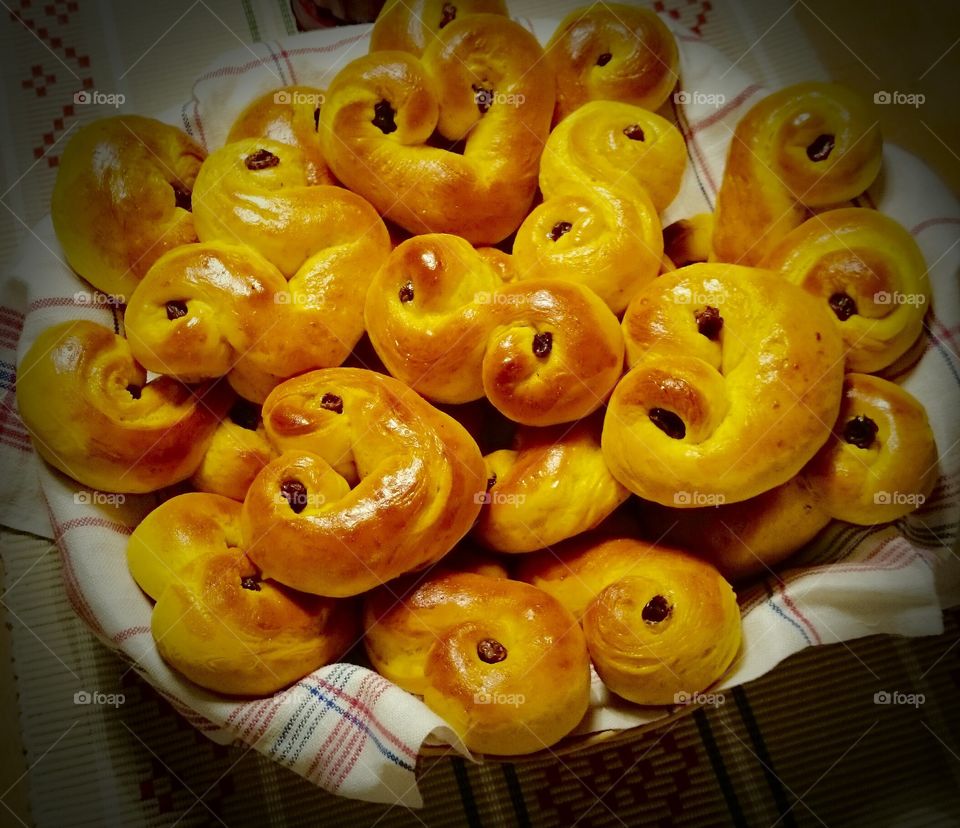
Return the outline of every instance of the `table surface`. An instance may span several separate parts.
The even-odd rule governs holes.
[[[960,823],[960,715],[955,700],[960,682],[960,612],[947,612],[944,636],[907,640],[878,636],[844,645],[806,650],[714,709],[698,711],[673,725],[612,749],[599,748],[563,761],[475,767],[458,760],[429,761],[420,771],[427,808],[417,813],[335,799],[279,768],[271,791],[243,787],[262,757],[212,745],[191,731],[150,688],[134,677],[124,685],[128,708],[156,709],[157,729],[182,729],[182,752],[147,758],[157,772],[139,787],[143,799],[156,799],[155,824],[257,824],[257,799],[283,797],[289,824],[315,822],[319,807],[330,824],[543,824],[634,824],[638,819],[675,824],[808,824],[947,825]],[[802,0],[777,6],[755,0],[730,6],[749,36],[747,49],[727,53],[760,79],[773,84],[827,76],[872,95],[881,90],[923,95],[926,101],[916,110],[890,106],[880,112],[884,136],[928,160],[955,192],[960,192],[960,125],[953,102],[960,63],[960,5],[948,1],[927,3],[922,14],[907,4]],[[254,37],[273,38],[286,32],[266,30],[268,16],[256,14],[261,31],[251,32],[249,0],[185,1],[159,4],[101,2],[103,37],[114,42],[115,65],[95,67],[98,88],[125,88],[139,111],[160,111],[183,99],[183,83],[158,83],[167,76],[194,77],[213,55]],[[0,119],[44,126],[44,95],[35,90],[69,68],[49,47],[41,27],[63,15],[65,27],[88,25],[71,2],[42,3],[8,2],[0,34],[5,79],[0,97]],[[5,738],[0,739],[0,825],[35,824],[28,797],[31,774],[20,738],[19,702],[11,662],[10,635],[14,621],[0,608],[0,714]],[[15,215],[30,223],[45,212],[55,170],[5,152],[0,247],[8,255],[24,231]],[[9,606],[36,580],[57,571],[49,542],[0,528],[4,559],[10,550],[31,549],[39,564],[14,585],[0,567],[2,597]],[[876,706],[872,694],[881,690],[924,694],[923,706]],[[510,2],[529,16],[551,14],[579,3]],[[777,51],[778,35],[787,27],[806,36],[807,48]],[[72,738],[69,733],[49,738],[50,751],[31,760],[51,764]],[[68,797],[69,791],[34,791],[34,799]],[[24,54],[30,53],[42,71],[24,72]],[[117,711],[89,710],[85,715],[109,717]],[[711,5],[686,0],[698,13]],[[14,95],[29,84],[34,96]],[[58,619],[62,626],[80,625],[75,619]],[[150,734],[133,734],[149,747]]]

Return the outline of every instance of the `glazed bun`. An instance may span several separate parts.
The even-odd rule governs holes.
[[[825,510],[832,516],[852,523],[868,525],[895,520],[916,509],[930,494],[936,482],[938,471],[938,455],[934,437],[923,405],[906,391],[893,383],[875,376],[853,373],[845,377],[842,405],[832,435],[804,472],[821,499]]]
[[[67,261],[78,274],[100,290],[125,302],[154,261],[167,250],[196,239],[191,208],[191,192],[205,154],[202,148],[180,130],[155,120],[136,116],[123,116],[97,120],[76,130],[61,157],[51,205],[53,225]]]
[[[207,385],[190,388],[164,376],[148,381],[145,369],[134,360],[126,340],[109,329],[89,321],[77,320],[54,325],[39,335],[20,363],[17,390],[18,410],[38,452],[49,464],[86,486],[111,492],[140,493],[152,491],[187,479],[200,464],[231,398],[222,389]]]
[[[195,493],[178,496],[156,508],[135,530],[128,546],[128,562],[135,579],[150,596],[156,598],[151,627],[158,651],[167,663],[198,685],[223,694],[261,696],[270,694],[340,657],[360,637],[356,605],[296,592],[264,579],[240,549],[240,503],[215,495]]]
[[[931,299],[929,279],[924,257],[910,233],[894,220],[872,209],[844,207],[814,216],[786,235],[765,257],[763,266],[781,273],[786,279],[815,296],[829,307],[844,340],[847,370],[860,372],[874,372],[883,369],[905,354],[917,340],[923,329],[923,320]]]
[[[513,233],[529,211],[537,186],[538,163],[549,129],[554,100],[553,79],[538,41],[522,26],[501,15],[477,14],[453,20],[429,41],[421,58],[401,51],[376,51],[349,64],[332,80],[320,118],[321,147],[332,170],[343,184],[368,199],[381,213],[411,233],[452,233],[476,244],[495,244]]]
[[[477,13],[485,13],[507,16],[508,12],[504,0],[387,0],[378,15],[370,35],[370,51],[402,51],[421,57],[428,45],[437,39],[442,29],[455,20]]]
[[[809,217],[809,210],[841,204],[862,194],[874,182],[881,167],[882,141],[877,123],[866,101],[848,89],[833,84],[804,83],[782,89],[760,100],[738,123],[731,142],[716,203],[713,248],[715,260],[757,266],[783,237]]]
[[[564,425],[541,429],[522,427],[517,432],[515,449],[494,451],[484,458],[488,476],[485,503],[473,531],[473,536],[484,545],[499,552],[528,552],[543,548],[595,527],[628,498],[629,492],[610,473],[603,458],[600,444],[601,418],[595,415],[572,426]]]
[[[557,92],[555,121],[560,121],[588,102],[594,100],[612,100],[631,104],[655,111],[665,102],[678,80],[679,57],[675,39],[668,28],[652,10],[618,3],[602,3],[575,9],[563,19],[545,48],[547,59],[556,76]]]
[[[725,674],[738,652],[741,639],[740,615],[734,591],[712,565],[682,551],[625,538],[598,538],[587,535],[564,543],[557,550],[523,557],[517,576],[550,594],[581,619],[590,654],[598,674],[610,690],[631,701],[647,705],[678,704],[685,697],[705,690]]]
[[[484,463],[475,442],[456,421],[432,407],[408,387],[389,377],[362,369],[338,368],[308,373],[275,387],[263,406],[263,419],[270,442],[281,454],[261,471],[246,494],[243,510],[244,550],[265,575],[298,590],[336,597],[356,595],[395,577],[439,560],[467,533],[479,511],[485,479]]]
[[[517,755],[550,747],[575,728],[587,710],[590,684],[589,659],[582,632],[573,616],[554,598],[526,583],[465,573],[434,576],[397,599],[391,590],[381,589],[367,595],[364,607],[365,647],[374,666],[384,676],[410,692],[422,695],[426,704],[452,726],[469,749],[482,753]]]
[[[731,503],[752,497],[792,479],[825,442],[839,409],[843,378],[843,351],[839,334],[823,304],[769,272],[722,264],[697,264],[668,273],[647,286],[632,302],[622,321],[630,370],[615,388],[607,408],[602,437],[604,456],[613,475],[638,496],[668,506],[685,506],[681,493],[695,492]]]
[[[529,425],[546,426],[583,418],[600,407],[622,371],[623,345],[616,318],[592,291],[567,281],[535,279],[504,283],[500,271],[462,239],[448,235],[434,234],[414,237],[398,245],[375,278],[366,298],[365,319],[370,339],[390,373],[433,401],[448,403],[465,403],[485,396],[506,418]]]
[[[325,96],[322,90],[306,86],[288,86],[268,92],[251,102],[241,113],[231,127],[227,140],[227,144],[247,139],[266,139],[295,147],[304,155],[306,171],[306,183],[313,185],[333,185],[337,183],[326,163],[321,152],[318,132],[319,114]]]

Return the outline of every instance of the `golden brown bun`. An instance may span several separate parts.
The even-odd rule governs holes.
[[[222,495],[238,501],[243,500],[250,485],[256,476],[277,454],[269,442],[257,407],[247,401],[239,400],[220,424],[199,466],[190,478],[191,485],[199,491]]]
[[[198,467],[230,400],[224,389],[207,385],[189,388],[169,378],[160,377],[148,382],[144,369],[133,358],[126,340],[104,327],[89,321],[78,320],[54,325],[40,334],[20,363],[17,387],[18,409],[39,454],[51,465],[84,485],[111,492],[144,493],[185,480]]]
[[[552,74],[533,35],[504,16],[478,13],[449,23],[427,46],[422,59],[401,51],[374,52],[347,65],[331,83],[321,114],[321,147],[332,170],[346,186],[368,199],[383,215],[413,233],[443,232],[457,234],[476,244],[496,244],[515,230],[528,212],[536,190],[539,159],[549,130],[554,95]],[[446,149],[465,139],[463,154]]]
[[[363,284],[368,284],[369,272],[377,270],[389,249],[389,234],[376,212],[363,198],[340,187],[314,186],[310,180],[310,160],[299,148],[265,138],[250,138],[230,143],[211,154],[200,170],[194,192],[194,216],[200,241],[249,245],[290,279],[307,279],[308,272],[317,271],[312,278],[319,284],[344,270]]]
[[[508,12],[504,0],[387,0],[378,15],[370,36],[370,52],[392,50],[408,52],[418,57],[422,55],[427,46],[437,38],[442,29],[455,20],[477,13],[486,13],[506,16]]]
[[[823,304],[770,272],[730,265],[697,264],[660,276],[634,299],[622,321],[630,370],[616,387],[608,403],[602,438],[604,455],[613,475],[640,497],[668,506],[683,506],[682,493],[721,497],[728,503],[744,500],[783,483],[795,476],[826,440],[839,408],[843,377],[842,342]]]
[[[301,591],[338,597],[358,594],[402,574],[440,559],[466,534],[478,514],[486,475],[477,444],[457,422],[432,407],[414,392],[393,378],[360,369],[337,368],[313,372],[287,381],[273,390],[263,406],[263,418],[270,441],[282,454],[256,477],[243,504],[243,532],[246,552],[267,576]]]
[[[668,28],[652,10],[617,3],[599,3],[572,11],[562,21],[546,46],[547,59],[556,76],[557,94],[555,121],[560,121],[591,100],[615,100],[655,111],[664,103],[677,82],[679,63],[676,41]]]
[[[804,472],[829,514],[841,520],[868,525],[894,520],[916,509],[932,491],[937,479],[937,449],[924,407],[917,399],[892,382],[871,375],[852,373],[845,377],[843,401],[832,435]]]
[[[648,109],[617,101],[597,100],[586,103],[553,129],[547,141],[541,161],[539,180],[541,191],[548,200],[564,183],[571,182],[618,188],[632,195],[641,189],[647,193],[657,212],[662,212],[677,196],[686,164],[686,148],[681,132],[671,123]]]
[[[388,252],[385,232],[374,214],[379,231],[360,234],[360,227],[342,226],[343,241],[319,249],[296,272],[288,282],[278,269],[251,248],[234,243],[210,242],[182,246],[158,260],[133,295],[126,313],[126,329],[134,355],[149,369],[191,381],[225,375],[242,396],[262,402],[273,387],[286,378],[318,368],[339,366],[363,334],[363,301],[369,279]],[[346,195],[350,200],[356,198],[341,188],[311,188]],[[353,210],[346,210],[343,221],[352,221]]]
[[[678,550],[624,538],[596,538],[585,535],[562,544],[558,549],[521,558],[518,576],[552,595],[582,620],[586,639],[596,671],[610,690],[641,705],[679,704],[683,696],[701,692],[721,678],[738,653],[741,637],[740,615],[734,591],[711,564]]]
[[[590,683],[589,660],[583,635],[574,617],[553,598],[525,583],[459,572],[432,577],[399,600],[391,591],[382,588],[367,595],[364,608],[365,647],[377,671],[408,691],[423,695],[426,704],[452,726],[470,750],[503,755],[516,755],[540,750],[556,743],[579,723],[587,709]]]
[[[318,134],[319,112],[325,97],[322,90],[306,86],[288,86],[268,92],[251,102],[241,113],[231,127],[226,143],[231,143],[245,139],[268,139],[296,147],[302,152],[306,162],[306,176],[308,184],[333,185],[338,184],[322,156]]]
[[[785,236],[765,257],[763,267],[776,271],[828,305],[845,342],[847,370],[870,373],[885,368],[907,352],[923,331],[923,319],[931,300],[930,286],[924,257],[910,233],[894,220],[872,209],[846,208],[826,212],[811,218]]]
[[[808,217],[808,208],[823,208],[859,197],[873,182],[881,167],[882,141],[877,123],[864,99],[842,86],[820,83],[804,83],[782,89],[762,99],[738,122],[728,153],[722,184],[717,197],[713,249],[716,260],[756,266],[784,236]]]
[[[154,261],[167,250],[196,239],[190,202],[196,176],[205,154],[202,148],[180,130],[152,119],[135,116],[124,116],[97,120],[75,131],[61,157],[51,205],[52,218],[57,237],[71,267],[98,289],[125,301]]]
[[[371,341],[390,372],[428,398],[444,403],[463,403],[486,396],[499,411],[516,422],[544,426],[579,419],[598,409],[620,375],[624,348],[616,318],[592,291],[572,283],[554,280],[528,280],[504,283],[499,272],[464,240],[450,235],[432,234],[412,238],[396,248],[374,280],[366,299],[365,320]]]
[[[495,451],[485,457],[488,477],[485,503],[473,531],[473,536],[486,546],[500,552],[532,552],[593,528],[610,514],[629,496],[629,492],[610,473],[603,458],[600,444],[601,416],[595,415],[572,426],[563,425],[540,429],[523,427],[518,431],[515,449]]]
[[[752,498],[732,504],[706,505],[682,509],[644,502],[640,509],[640,520],[648,537],[657,538],[686,550],[711,562],[726,579],[735,581],[757,574],[765,574],[809,542],[831,521],[811,484],[802,472],[786,483]]]

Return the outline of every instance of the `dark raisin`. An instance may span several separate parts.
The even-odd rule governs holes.
[[[660,595],[654,595],[642,609],[641,616],[644,621],[649,624],[657,624],[669,617],[672,611],[672,607],[664,596]]]
[[[488,638],[479,642],[477,646],[477,652],[480,659],[486,663],[491,664],[497,663],[503,661],[507,656],[507,650],[501,643],[493,639]]]
[[[397,130],[395,119],[396,112],[387,100],[380,100],[374,107],[374,116],[372,123],[385,134],[390,134]]]
[[[830,296],[828,303],[831,309],[840,321],[845,321],[857,313],[857,305],[853,298],[841,291]]]
[[[335,394],[329,393],[324,393],[321,398],[320,403],[321,407],[340,415],[343,411],[343,401],[341,397]]]
[[[716,341],[719,337],[724,321],[717,308],[711,306],[707,306],[701,311],[695,311],[694,315],[699,333],[712,341]]]
[[[126,385],[126,390],[133,399],[141,399],[142,388],[141,386],[133,384]]]
[[[555,224],[548,235],[551,240],[555,242],[572,229],[572,223],[567,221],[560,221]]]
[[[317,105],[314,110],[313,116],[315,125],[315,131],[319,131],[319,122],[320,114],[321,110],[319,105]]]
[[[280,164],[280,158],[266,149],[261,148],[245,158],[245,165],[248,170],[255,171],[274,167]]]
[[[878,432],[878,426],[871,418],[862,415],[853,418],[845,424],[843,432],[843,439],[848,443],[862,449],[869,448],[873,443]]]
[[[492,472],[486,483],[486,491],[489,492],[497,482],[497,474],[494,472]]]
[[[484,87],[473,83],[472,88],[474,95],[476,104],[480,113],[485,114],[489,111],[493,103],[494,94],[493,89]]]
[[[230,420],[235,424],[247,430],[255,431],[259,426],[261,415],[261,408],[254,403],[240,397],[233,405],[230,410],[228,415]]]
[[[532,349],[535,356],[542,358],[550,354],[552,347],[552,332],[543,332],[534,335]]]
[[[307,488],[303,483],[295,479],[289,479],[283,481],[280,486],[280,494],[288,503],[292,511],[297,514],[301,513],[307,506]]]
[[[439,28],[443,28],[455,19],[457,14],[457,9],[453,4],[447,3],[442,8],[442,17],[439,23]]]
[[[674,439],[681,439],[685,437],[685,425],[682,419],[675,413],[666,409],[656,407],[649,410],[649,420],[668,436]]]
[[[242,578],[241,579],[241,587],[246,590],[255,591],[261,591],[261,587],[258,579],[252,576],[247,576]]]
[[[596,61],[596,65],[601,67],[607,65],[612,58],[612,53],[606,52],[599,55]]]
[[[400,289],[398,295],[401,303],[407,303],[413,300],[415,295],[413,283],[408,280]]]
[[[633,124],[624,128],[623,131],[624,135],[631,140],[641,141],[645,141],[645,135],[641,127],[637,124]]]
[[[835,137],[831,134],[821,134],[807,147],[806,152],[808,157],[811,161],[818,162],[826,160],[829,156],[834,148],[835,144]]]
[[[184,187],[178,182],[174,182],[171,184],[174,194],[176,207],[189,211],[192,211],[192,195],[191,191]]]
[[[188,312],[188,310],[186,302],[179,300],[171,300],[166,303],[165,307],[167,319],[171,321],[185,316]]]

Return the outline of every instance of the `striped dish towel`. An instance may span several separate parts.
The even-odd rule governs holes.
[[[869,634],[933,635],[942,631],[940,603],[957,601],[954,547],[960,512],[956,448],[960,433],[960,360],[956,355],[960,320],[956,276],[960,263],[960,207],[925,165],[894,147],[887,147],[883,179],[867,200],[912,230],[930,264],[937,312],[927,318],[926,350],[919,362],[898,379],[927,405],[943,457],[938,488],[920,511],[893,526],[861,528],[835,523],[791,563],[791,568],[743,593],[744,654],[724,686],[735,686],[764,674],[784,658],[807,646],[845,641]],[[248,745],[329,790],[350,797],[415,806],[422,804],[415,780],[415,761],[424,739],[442,742],[467,755],[448,727],[416,699],[363,667],[342,663],[321,669],[274,698],[253,702],[228,701],[197,688],[168,669],[155,650],[149,629],[151,605],[126,572],[124,549],[130,530],[156,502],[153,496],[130,497],[118,506],[78,502],[76,484],[43,466],[40,481],[54,535],[60,546],[66,592],[73,607],[102,641],[124,658],[195,726],[214,740]],[[196,81],[190,101],[167,117],[211,149],[221,144],[234,117],[252,97],[284,83],[326,86],[340,66],[366,52],[368,27],[324,31],[253,46],[224,56]],[[674,99],[667,109],[686,137],[690,163],[680,194],[665,216],[665,222],[712,209],[734,124],[765,92],[697,37],[677,29],[682,58],[682,91],[702,93]],[[48,218],[33,230],[15,271],[30,300],[20,344],[20,356],[43,328],[64,319],[85,317],[122,331],[122,309],[103,304],[64,264]],[[578,732],[627,727],[656,720],[667,712],[638,709],[611,696],[595,676],[591,708]],[[554,31],[556,20],[536,20],[530,25],[542,42]],[[23,453],[19,444],[1,451]]]

